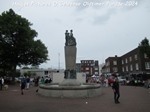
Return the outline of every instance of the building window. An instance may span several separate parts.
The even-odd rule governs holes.
[[[137,60],[137,54],[134,55],[135,60]]]
[[[86,74],[89,74],[89,72],[86,72]]]
[[[110,72],[110,68],[108,68],[107,67],[106,72]]]
[[[133,67],[134,66],[130,65],[130,71],[133,71]]]
[[[113,71],[113,72],[117,72],[118,71],[116,66],[115,68],[114,66]]]
[[[89,65],[92,66],[94,66],[94,64]]]
[[[137,62],[136,65],[136,70],[139,70],[139,67]]]
[[[113,65],[117,65],[117,61],[113,61]]]
[[[150,69],[150,62],[145,62],[145,69]]]
[[[128,71],[128,66],[126,66],[126,71]]]
[[[126,63],[128,63],[127,57],[125,60]]]
[[[44,71],[45,75],[49,74],[48,73],[48,71]]]
[[[122,64],[124,64],[124,60],[122,60]]]
[[[98,75],[98,72],[95,72],[95,75]]]
[[[122,71],[124,72],[124,67],[122,67]]]
[[[132,61],[132,57],[129,57],[130,63]]]
[[[98,70],[98,68],[95,68],[95,70]]]
[[[88,66],[86,69],[87,70],[89,70]]]
[[[144,58],[148,58],[148,57],[146,53],[144,53]]]
[[[110,64],[109,60],[107,63],[106,61],[106,66],[109,66]]]

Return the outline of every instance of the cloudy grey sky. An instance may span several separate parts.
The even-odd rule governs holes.
[[[59,58],[60,60],[60,68],[64,68],[65,66],[64,50],[65,40],[65,31],[73,29],[73,34],[76,39],[77,43],[77,62],[80,62],[80,60],[90,59],[91,60],[99,60],[99,63],[102,63],[108,57],[117,55],[120,56],[124,54],[137,47],[141,40],[146,37],[150,40],[150,0],[89,0],[2,0],[0,2],[0,13],[7,11],[11,8],[18,14],[27,19],[33,24],[32,28],[38,32],[38,38],[48,47],[50,61],[39,66],[45,68],[59,68]]]

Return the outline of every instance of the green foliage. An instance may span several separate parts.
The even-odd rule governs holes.
[[[32,76],[35,77],[36,75],[36,73],[33,73]]]
[[[142,40],[138,47],[140,52],[140,54],[144,54],[144,52],[147,56],[148,57],[150,58],[150,47],[149,40],[145,37],[146,38]]]
[[[18,71],[17,69],[16,73],[16,77],[20,77],[21,74],[19,69]]]
[[[23,75],[26,77],[27,75],[28,77],[28,73],[26,71]]]
[[[29,72],[25,72],[23,75],[26,77],[27,76],[32,77],[36,76],[36,73]]]
[[[25,66],[23,67],[21,68],[23,69],[31,69],[29,67]]]
[[[4,69],[5,68],[12,70],[13,73],[11,74],[15,74],[16,72],[16,68],[17,66],[26,65],[39,65],[42,63],[46,62],[48,59],[48,51],[44,44],[40,41],[42,40],[37,40],[33,39],[37,36],[37,32],[33,29],[31,28],[32,24],[26,19],[17,14],[11,9],[8,11],[3,12],[0,16],[0,68]]]

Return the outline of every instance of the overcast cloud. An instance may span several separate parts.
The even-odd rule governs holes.
[[[77,43],[77,62],[80,62],[80,60],[88,59],[95,60],[99,60],[99,63],[102,63],[108,57],[117,55],[120,56],[124,54],[137,47],[140,42],[146,37],[150,40],[150,30],[149,32],[150,26],[150,1],[148,0],[103,0],[60,0],[62,1],[56,0],[5,0],[0,2],[0,13],[7,11],[11,8],[18,14],[27,19],[33,24],[32,28],[38,32],[38,36],[37,38],[41,40],[48,48],[50,61],[41,65],[40,67],[45,68],[58,68],[59,64],[59,57],[60,59],[60,67],[63,68],[65,67],[64,49],[65,41],[65,31],[73,29],[73,34],[76,39]],[[131,2],[135,2],[134,6],[129,6]],[[68,3],[71,5],[65,4],[61,3]],[[59,54],[60,52],[60,58]]]

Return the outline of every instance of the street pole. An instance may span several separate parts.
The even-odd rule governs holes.
[[[58,53],[58,69],[60,72],[60,53]]]

